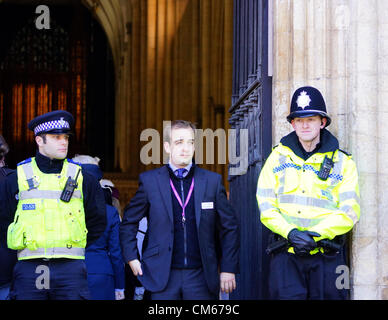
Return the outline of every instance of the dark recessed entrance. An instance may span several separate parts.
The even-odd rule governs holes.
[[[104,32],[88,10],[78,1],[49,1],[50,17],[50,30],[36,28],[35,19],[40,15],[35,13],[37,5],[34,1],[25,1],[20,4],[13,4],[12,0],[0,4],[0,38],[2,39],[0,47],[0,131],[6,139],[11,149],[7,161],[10,167],[15,167],[16,163],[35,154],[35,144],[33,134],[27,130],[27,124],[33,117],[52,110],[63,109],[70,111],[76,118],[76,125],[70,145],[69,157],[73,157],[75,153],[88,154],[100,157],[103,170],[113,171],[114,129],[114,70],[111,51]]]

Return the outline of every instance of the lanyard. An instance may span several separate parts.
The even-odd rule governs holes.
[[[179,203],[182,208],[182,222],[184,223],[186,219],[185,218],[185,209],[191,197],[194,186],[194,179],[193,177],[191,184],[188,195],[184,204],[182,204],[182,201],[178,194],[176,189],[171,179],[170,180],[170,185],[173,191],[175,196]]]

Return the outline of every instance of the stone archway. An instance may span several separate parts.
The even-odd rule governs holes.
[[[130,1],[110,1],[88,0],[82,0],[82,3],[90,10],[105,32],[111,48],[114,62],[115,74],[115,134],[114,149],[115,167],[121,171],[126,172],[128,168],[128,154],[122,150],[129,150],[128,143],[130,136],[129,130],[130,126],[129,120],[130,118],[128,103],[130,88],[130,84],[127,78],[130,70],[128,51],[128,34],[129,19],[131,16],[131,6]]]

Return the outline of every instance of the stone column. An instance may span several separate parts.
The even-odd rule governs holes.
[[[386,60],[388,53],[388,31],[386,18],[388,11],[388,2],[381,0],[370,1],[356,0],[275,0],[273,8],[274,33],[273,106],[273,145],[277,144],[281,137],[292,130],[285,119],[289,111],[290,98],[294,90],[301,85],[311,85],[317,87],[324,95],[328,109],[333,121],[328,129],[338,137],[341,147],[353,154],[358,168],[361,199],[361,217],[352,234],[351,263],[351,290],[353,299],[388,299],[388,198],[388,169],[386,164],[388,153],[388,132],[386,125],[388,118],[388,91],[387,82],[388,68]]]
[[[377,0],[377,10],[378,32],[375,37],[377,44],[377,88],[378,92],[377,109],[377,132],[372,123],[372,129],[369,134],[373,136],[377,133],[377,165],[378,189],[376,198],[378,199],[378,263],[378,276],[377,281],[379,286],[378,291],[378,298],[388,300],[388,207],[388,168],[387,164],[388,150],[388,130],[387,126],[388,122],[388,60],[388,22],[386,18],[388,13],[388,2],[383,0]]]
[[[388,3],[384,1],[371,1],[367,3],[360,0],[350,2],[349,8],[352,13],[351,25],[352,33],[349,43],[349,50],[352,54],[350,67],[352,71],[350,85],[352,117],[350,134],[356,160],[359,167],[362,214],[359,224],[354,233],[352,262],[354,278],[353,293],[355,299],[388,299],[388,237],[387,233],[388,221],[387,215],[388,203],[388,171],[385,163],[388,153],[388,134],[385,122],[388,118],[387,77],[388,34],[387,23],[384,15],[388,13]]]
[[[348,8],[352,12],[350,24],[351,32],[348,42],[349,54],[349,59],[348,63],[350,75],[350,80],[348,85],[349,101],[348,107],[350,111],[349,132],[353,155],[358,165],[361,197],[361,218],[353,233],[352,250],[353,299],[379,299],[379,294],[377,289],[379,268],[378,243],[378,164],[376,156],[378,151],[377,137],[378,133],[377,121],[378,101],[377,82],[378,78],[377,61],[377,22],[376,1],[367,2],[359,1],[351,1]]]

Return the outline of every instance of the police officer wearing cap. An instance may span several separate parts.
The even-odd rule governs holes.
[[[296,90],[291,101],[291,111],[287,119],[295,130],[283,137],[266,160],[259,177],[256,195],[260,211],[261,222],[273,232],[267,251],[271,256],[270,262],[269,289],[271,299],[348,299],[348,281],[345,274],[337,274],[338,270],[346,270],[345,236],[350,232],[359,219],[360,213],[358,175],[355,163],[350,155],[340,149],[338,141],[326,128],[331,123],[322,94],[316,88],[305,86]]]
[[[8,248],[17,250],[18,261],[14,269],[10,295],[10,299],[33,300],[74,300],[90,298],[84,261],[85,247],[100,237],[106,227],[106,216],[104,194],[97,180],[93,176],[81,170],[81,166],[67,159],[69,135],[74,124],[74,118],[68,111],[57,110],[39,116],[28,123],[28,128],[34,132],[38,150],[35,157],[26,160],[18,164],[16,172],[10,175],[0,185],[0,197],[1,233],[6,232]]]

